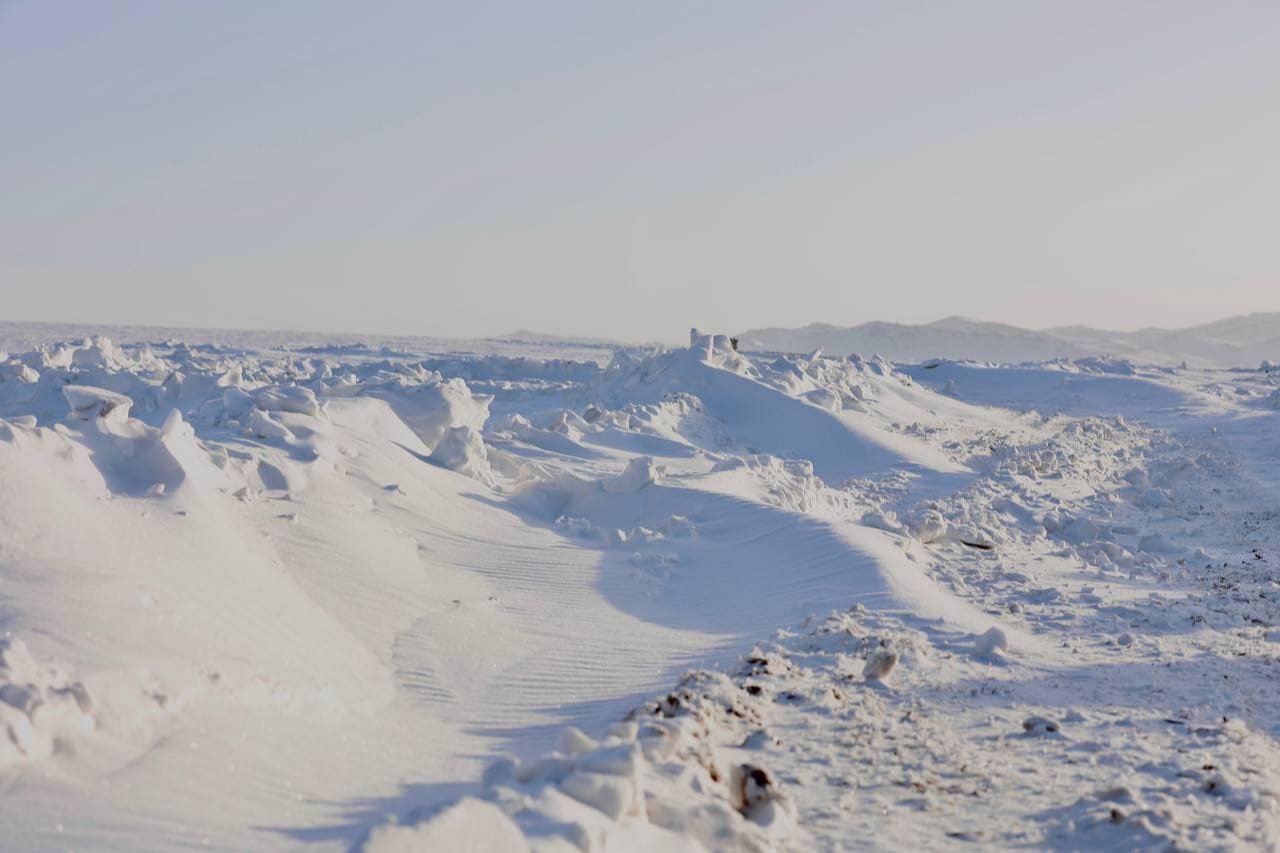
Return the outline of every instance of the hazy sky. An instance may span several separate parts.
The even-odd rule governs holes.
[[[691,324],[722,330],[815,322],[928,321],[954,313],[1039,327],[1077,322],[1114,327],[1189,324],[1238,312],[1280,309],[1280,7],[1276,2],[710,2],[148,2],[0,0],[0,318],[466,335],[522,329],[677,340]]]

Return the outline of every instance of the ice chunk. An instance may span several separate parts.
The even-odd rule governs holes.
[[[660,473],[652,458],[648,456],[644,456],[631,459],[625,470],[621,474],[601,480],[602,488],[607,492],[617,494],[631,494],[656,482]]]
[[[571,797],[602,812],[612,819],[617,820],[625,814],[634,814],[640,810],[638,787],[634,778],[577,770],[560,782],[560,788]]]
[[[319,413],[320,407],[314,392],[308,388],[294,385],[260,390],[254,397],[255,405],[260,409],[267,411],[282,411],[314,416]]]
[[[95,367],[118,370],[129,365],[129,359],[122,354],[109,339],[102,337],[97,337],[90,339],[86,339],[82,347],[77,349],[72,353],[71,362],[75,367]]]
[[[578,769],[607,775],[630,776],[638,771],[640,756],[638,749],[634,744],[623,744],[616,746],[599,748],[580,756],[576,765]]]
[[[455,378],[445,381],[436,378],[424,383],[402,382],[369,390],[366,394],[384,399],[428,448],[434,449],[450,429],[459,426],[466,426],[477,432],[482,430],[489,415],[489,406],[493,399],[492,395],[472,393],[464,380]]]
[[[288,440],[294,438],[294,434],[285,426],[277,422],[264,410],[255,409],[247,416],[245,430],[246,434],[266,439]]]
[[[127,396],[105,389],[81,385],[67,385],[61,390],[70,407],[72,416],[82,420],[93,420],[99,418],[115,421],[127,421],[133,401]]]
[[[1160,488],[1152,487],[1144,491],[1142,497],[1142,501],[1145,506],[1152,508],[1161,508],[1169,505],[1170,501],[1169,494]]]
[[[436,446],[430,457],[431,461],[443,467],[463,474],[491,486],[494,481],[493,473],[489,464],[487,449],[479,433],[467,425],[450,428]]]
[[[1097,540],[1101,533],[1101,528],[1094,522],[1086,518],[1077,518],[1062,531],[1062,538],[1073,544],[1081,544]]]
[[[39,381],[40,376],[39,372],[27,365],[15,360],[4,361],[0,358],[0,378],[0,382],[4,382],[9,376],[23,384],[34,384]]]

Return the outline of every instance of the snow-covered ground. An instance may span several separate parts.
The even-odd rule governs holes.
[[[1035,330],[953,316],[923,325],[871,322],[849,327],[818,323],[799,328],[767,328],[740,332],[740,348],[751,351],[807,352],[822,346],[829,354],[878,353],[896,361],[918,361],[938,356],[1005,362],[1094,357],[1121,357],[1147,363],[1173,365],[1184,362],[1197,367],[1231,367],[1257,364],[1280,354],[1280,313],[1254,313],[1178,329],[1146,328],[1133,331],[1114,331],[1081,326],[1072,326]]]
[[[115,330],[117,339],[68,340],[68,328],[0,327],[0,671],[0,818],[7,850],[107,849],[638,850],[1012,847],[1274,849],[1280,834],[1280,371],[1158,368],[1099,358],[1004,366],[944,360],[897,366],[877,358],[738,355],[725,337],[693,334],[689,347],[656,352],[542,340],[326,342],[313,336]]]

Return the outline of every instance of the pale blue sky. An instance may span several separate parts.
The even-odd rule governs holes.
[[[1039,327],[1076,322],[1115,327],[1188,324],[1248,310],[1280,310],[1280,4],[1269,2],[501,3],[0,1],[0,318],[463,335],[527,328],[565,333],[677,340],[690,325],[719,329],[883,319],[917,322],[957,313]]]

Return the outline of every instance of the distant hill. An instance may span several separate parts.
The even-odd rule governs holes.
[[[1007,363],[1096,356],[1111,356],[1158,363],[1187,363],[1217,366],[1255,366],[1264,359],[1280,362],[1280,313],[1262,313],[1238,316],[1181,329],[1149,328],[1126,332],[1071,326],[1037,330],[952,316],[929,324],[917,325],[873,321],[846,328],[820,323],[797,328],[762,328],[740,333],[741,349],[752,351],[806,352],[821,347],[829,354],[877,353],[896,361],[917,361],[935,356]]]

